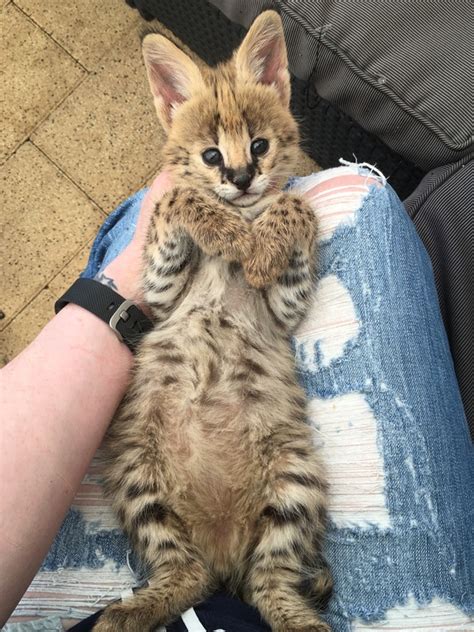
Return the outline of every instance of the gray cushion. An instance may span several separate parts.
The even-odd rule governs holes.
[[[374,134],[395,151],[425,170],[456,161],[468,154],[473,148],[472,40],[473,6],[469,0],[458,0],[454,2],[373,2],[348,2],[325,0],[209,0],[231,19],[247,27],[258,13],[267,8],[278,9],[282,16],[287,39],[291,72],[299,78],[313,81],[319,94],[357,121],[363,128]]]
[[[405,206],[416,227],[418,232],[428,251],[432,262],[441,310],[449,341],[466,414],[473,439],[474,435],[474,236],[474,161],[463,160],[455,164],[438,168],[427,174],[415,191],[405,201]]]

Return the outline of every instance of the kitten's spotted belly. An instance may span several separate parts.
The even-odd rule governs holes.
[[[183,344],[166,351],[179,362],[161,363],[159,380],[163,383],[161,402],[163,425],[163,447],[169,461],[166,466],[172,473],[172,503],[190,526],[194,537],[218,567],[227,568],[229,563],[228,555],[239,558],[245,553],[251,533],[253,517],[257,518],[265,500],[262,496],[265,483],[265,458],[259,451],[265,443],[265,425],[262,420],[264,409],[269,412],[263,396],[272,394],[272,406],[278,407],[277,366],[269,367],[266,346],[249,338],[248,328],[243,341],[237,324],[228,313],[202,311],[187,320],[186,331],[161,332],[155,348],[167,348],[177,340],[184,340]],[[291,373],[291,359],[286,371]],[[260,505],[254,502],[260,497]]]

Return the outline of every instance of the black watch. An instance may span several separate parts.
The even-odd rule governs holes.
[[[134,352],[143,335],[153,328],[153,324],[133,302],[125,299],[109,287],[95,280],[86,278],[79,278],[55,304],[55,311],[56,315],[67,303],[73,303],[91,312],[110,326],[121,341],[125,343],[132,352]]]

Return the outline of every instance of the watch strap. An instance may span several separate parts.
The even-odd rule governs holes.
[[[55,304],[55,311],[56,315],[67,303],[73,303],[91,312],[110,326],[117,335],[119,339],[125,343],[131,351],[135,352],[137,346],[144,334],[152,328],[153,324],[143,312],[131,301],[124,298],[110,287],[92,279],[84,278],[79,278],[73,284]]]

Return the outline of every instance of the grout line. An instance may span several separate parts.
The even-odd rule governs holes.
[[[137,192],[138,189],[133,188],[131,191],[125,193],[123,197],[121,196],[117,201],[113,202],[113,208],[108,212],[103,209],[73,178],[70,174],[66,171],[54,160],[38,145],[33,140],[29,139],[30,143],[43,154],[45,158],[59,170],[74,186],[81,191],[98,210],[107,218],[112,211],[116,209],[118,205],[125,201],[130,196]],[[148,174],[144,179],[139,181],[138,185],[139,189],[144,188],[148,178],[154,173],[158,173],[157,166],[148,173]]]
[[[25,304],[20,307],[0,330],[2,334],[13,322],[44,290],[48,290],[54,297],[54,293],[49,286],[51,282],[65,270],[65,269],[82,250],[95,239],[95,234],[79,247],[77,251],[75,251],[71,258],[62,266],[60,270],[55,272],[52,277],[48,278],[40,289],[29,298]]]
[[[53,293],[50,287],[50,285],[65,269],[73,260],[84,248],[90,244],[92,247],[92,243],[97,235],[97,233],[81,245],[77,251],[65,264],[60,270],[53,275],[50,279],[46,281],[44,287],[41,289],[47,289]]]
[[[57,169],[80,191],[84,194],[91,203],[101,212],[104,217],[108,217],[107,213],[86,191],[75,181],[71,175],[66,171],[56,162],[38,145],[30,138],[28,141]]]
[[[28,19],[33,24],[38,28],[49,38],[57,45],[78,65],[88,74],[91,72],[69,52],[66,48],[49,33],[38,23],[34,20],[35,19],[31,16],[17,4],[16,5],[17,0],[12,0],[12,5]]]
[[[25,142],[31,141],[31,137],[47,120],[76,90],[88,77],[87,73],[86,75],[82,75],[78,82],[72,86],[70,90],[54,105],[52,107],[38,122],[34,124],[33,128],[27,132],[3,161],[0,161],[0,166],[3,166],[18,150]]]
[[[0,330],[0,334],[4,334],[8,328],[17,318],[39,295],[43,290],[48,289],[44,286],[42,286],[39,291],[38,291],[28,299],[26,303],[20,307]],[[50,289],[49,291],[52,293]]]
[[[0,327],[0,332],[5,331],[9,326],[37,297],[56,276],[62,272],[65,268],[87,243],[95,237],[94,234],[88,241],[80,246],[80,247],[62,268],[51,277],[45,281],[43,286],[16,312],[11,317],[7,322]],[[24,142],[30,142],[32,146],[40,152],[45,158],[51,164],[77,189],[87,198],[103,217],[103,219],[108,216],[106,212],[52,159],[37,145],[30,139]]]

